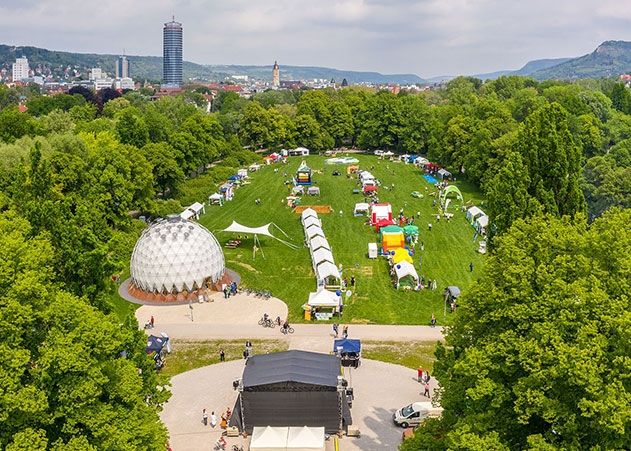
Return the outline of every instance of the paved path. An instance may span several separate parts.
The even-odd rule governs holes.
[[[150,317],[154,315],[156,327],[154,331],[165,332],[174,339],[201,340],[234,338],[265,339],[277,339],[281,338],[289,340],[290,348],[316,351],[323,339],[332,337],[332,329],[330,324],[297,324],[292,326],[296,331],[285,338],[278,328],[270,329],[258,325],[258,320],[267,312],[271,318],[287,317],[287,307],[281,300],[274,298],[265,300],[241,294],[225,300],[222,295],[213,296],[214,302],[193,305],[193,319],[188,305],[165,306],[143,306],[136,310],[136,318],[141,325],[147,322]],[[377,325],[361,325],[349,324],[349,337],[367,340],[396,341],[437,341],[443,339],[442,328],[432,328],[427,326]]]

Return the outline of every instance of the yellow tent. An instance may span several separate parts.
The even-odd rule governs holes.
[[[392,260],[394,264],[400,263],[401,261],[405,261],[411,263],[413,263],[413,259],[405,248],[398,248],[394,250],[394,255],[392,256]]]

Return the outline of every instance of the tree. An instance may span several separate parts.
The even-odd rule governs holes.
[[[400,140],[404,149],[409,152],[427,153],[430,139],[433,120],[430,110],[422,96],[405,96],[401,101],[402,117],[402,124]]]
[[[147,160],[153,167],[152,171],[155,191],[165,194],[165,197],[175,197],[178,193],[178,188],[185,178],[184,174],[177,161],[177,155],[173,148],[167,143],[151,143],[146,145],[141,149],[143,154]]]
[[[17,108],[12,107],[10,108],[6,108],[0,112],[0,140],[6,142],[10,143],[23,136],[28,135],[32,136],[36,133],[37,125],[31,116],[25,113],[19,112]]]
[[[361,126],[361,132],[358,138],[358,145],[369,148],[375,148],[398,149],[400,144],[399,137],[401,133],[402,123],[401,107],[398,98],[388,91],[381,91],[376,94],[368,98],[362,117]]]
[[[149,140],[149,134],[148,129],[143,119],[139,116],[137,111],[132,108],[128,108],[119,113],[116,123],[116,131],[119,141],[124,144],[129,144],[141,149]]]
[[[556,215],[572,215],[582,212],[584,208],[584,201],[579,188],[580,166],[580,153],[569,131],[567,113],[560,105],[553,103],[541,108],[527,118],[524,126],[519,133],[515,147],[520,154],[528,173],[530,184],[528,188],[529,195],[543,207],[544,211]]]
[[[33,233],[27,221],[10,211],[0,214],[0,247],[2,251],[0,266],[3,276],[0,286],[0,351],[3,357],[0,361],[0,448],[9,450],[120,449],[163,450],[168,436],[156,413],[168,397],[168,391],[159,388],[156,375],[144,350],[145,343],[144,334],[130,322],[121,326],[116,318],[108,316],[89,306],[85,301],[59,289],[54,280],[54,250],[44,236]]]
[[[627,89],[623,83],[616,83],[613,87],[611,94],[611,98],[613,107],[617,110],[623,113],[627,114],[631,114],[631,93],[629,89]]]
[[[310,115],[298,115],[295,119],[295,145],[302,146],[317,151],[329,149],[334,145],[333,140],[327,135],[323,133],[321,128],[317,121]]]
[[[487,261],[484,274],[461,298],[459,311],[448,331],[445,345],[438,345],[434,375],[442,386],[437,397],[444,411],[441,419],[421,426],[414,439],[401,449],[430,449],[423,446],[434,441],[434,449],[622,449],[630,442],[631,395],[627,377],[631,368],[628,346],[631,321],[628,293],[631,283],[626,269],[631,265],[631,236],[628,225],[631,220],[631,210],[614,210],[599,218],[588,229],[583,221],[571,222],[550,217],[516,221],[509,232],[497,239],[495,254]]]

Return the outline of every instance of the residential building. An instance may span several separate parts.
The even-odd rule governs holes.
[[[163,88],[179,88],[182,84],[182,61],[183,39],[183,31],[182,24],[174,21],[174,16],[172,21],[164,24],[163,33]]]
[[[27,58],[23,56],[22,58],[17,58],[15,62],[12,66],[12,81],[14,82],[21,81],[28,78],[30,70],[29,64]]]
[[[90,71],[89,75],[89,79],[92,80],[102,79],[106,77],[106,75],[102,70],[101,68],[91,68]]]
[[[92,81],[94,90],[97,91],[102,90],[100,89],[111,88],[114,81],[110,78],[99,78]]]
[[[280,74],[279,67],[277,63],[277,61],[276,60],[273,67],[272,76],[272,86],[276,88],[280,87]]]
[[[115,76],[117,79],[130,78],[129,61],[125,55],[118,57],[116,61]]]

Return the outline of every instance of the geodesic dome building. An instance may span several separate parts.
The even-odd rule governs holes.
[[[131,282],[134,287],[148,293],[180,293],[184,291],[191,292],[202,288],[208,283],[216,283],[221,279],[225,271],[224,255],[220,245],[212,233],[198,223],[185,220],[177,215],[158,221],[145,230],[135,245],[131,260]]]

